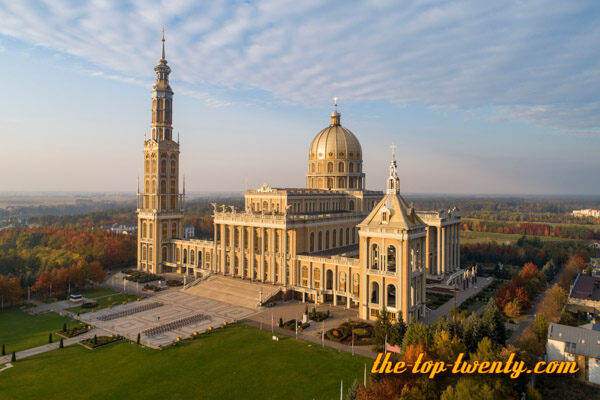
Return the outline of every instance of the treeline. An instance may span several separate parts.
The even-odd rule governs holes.
[[[539,265],[543,265],[552,259],[557,265],[565,263],[572,256],[579,253],[585,260],[596,255],[597,250],[588,246],[584,242],[568,241],[542,241],[538,238],[521,237],[515,244],[499,244],[495,242],[483,243],[465,244],[461,245],[461,261],[462,265],[485,264],[498,264],[523,265],[529,262]]]
[[[570,239],[587,240],[591,240],[600,239],[600,231],[598,230],[579,225],[554,225],[527,222],[517,223],[509,223],[496,221],[474,220],[464,220],[461,225],[461,231],[484,232],[527,235],[553,237]]]
[[[8,229],[0,232],[0,275],[10,278],[18,278],[24,286],[32,284],[41,272],[51,272],[62,267],[69,267],[75,264],[83,265],[98,262],[103,268],[111,268],[129,266],[135,264],[136,258],[136,238],[126,235],[120,235],[100,230],[47,227],[39,228],[18,228]]]

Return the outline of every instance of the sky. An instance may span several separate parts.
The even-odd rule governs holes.
[[[310,141],[327,125],[337,95],[342,124],[356,135],[362,144],[367,188],[383,189],[391,155],[390,144],[395,144],[403,193],[469,194],[600,194],[600,1],[332,1],[298,0],[220,1],[0,0],[0,79],[3,93],[0,97],[0,191],[134,191],[142,168],[142,146],[151,122],[151,89],[160,52],[163,25],[174,96],[174,131],[180,133],[181,167],[188,191],[239,191],[266,183],[276,187],[304,187]]]

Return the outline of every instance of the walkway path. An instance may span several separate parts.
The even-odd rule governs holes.
[[[475,284],[470,286],[467,290],[461,291],[456,293],[456,307],[458,307],[466,300],[470,297],[480,292],[493,282],[493,278],[491,277],[483,278],[485,277],[478,277]],[[449,315],[450,311],[454,306],[454,300],[452,297],[450,300],[436,309],[432,310],[429,314],[427,318],[427,323],[430,324],[434,323],[438,318],[445,315]]]
[[[60,339],[56,340],[58,341],[52,343],[28,349],[22,351],[16,352],[16,357],[17,361],[24,358],[40,354],[57,349],[58,349]],[[83,340],[89,338],[93,337],[94,335],[103,336],[110,334],[109,332],[99,328],[95,328],[85,333],[74,337],[73,338],[63,339],[63,345],[66,346],[78,343]],[[8,354],[8,355],[0,357],[0,365],[7,363],[11,361],[12,354]]]

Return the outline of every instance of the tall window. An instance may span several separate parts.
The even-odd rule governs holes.
[[[371,303],[375,304],[379,304],[379,297],[380,299],[379,290],[379,285],[377,282],[373,282],[372,284],[371,297]]]
[[[177,169],[176,165],[176,161],[175,160],[171,160],[171,176],[175,176],[176,174]]]
[[[395,272],[396,270],[396,247],[392,245],[389,245],[387,249],[387,271],[391,272]]]
[[[344,172],[344,164],[343,162],[339,162],[338,169],[339,172],[342,173]]]
[[[177,225],[176,223],[172,223],[171,235],[173,238],[177,237]]]
[[[379,248],[378,244],[374,243],[371,246],[371,268],[374,269],[379,269]]]
[[[395,285],[391,284],[390,283],[387,287],[387,301],[386,303],[387,307],[391,307],[396,308],[396,289]]]
[[[162,237],[163,239],[167,237],[168,229],[167,230],[167,225],[166,223],[162,223],[161,229],[162,233]]]
[[[327,165],[327,172],[329,173],[333,173],[333,163],[331,162],[330,161]]]

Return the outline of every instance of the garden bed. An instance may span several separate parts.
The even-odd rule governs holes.
[[[279,327],[294,331],[296,330],[296,319],[292,319],[283,323],[280,321]],[[300,321],[298,321],[298,331],[300,332],[304,330],[310,326],[310,323],[303,323]]]
[[[65,331],[63,330],[56,332],[57,335],[62,337],[65,338],[69,338],[80,335],[89,331],[89,330],[93,328],[89,325],[82,325],[71,328],[69,328]]]
[[[331,317],[330,311],[328,309],[327,312],[322,312],[316,311],[316,310],[313,306],[313,308],[309,314],[309,319],[315,322],[321,322],[325,320],[326,319]]]
[[[92,338],[86,339],[78,343],[82,345],[82,346],[92,350],[99,347],[120,341],[124,339],[124,337],[117,335],[111,335],[109,336],[95,336]]]
[[[354,331],[354,345],[370,345],[374,343],[374,327],[366,322],[354,321],[348,321],[336,328],[326,331],[325,336],[328,340],[348,345],[352,344],[352,331]]]
[[[145,283],[153,281],[160,280],[161,278],[160,276],[142,271],[134,270],[128,270],[127,273],[128,275],[124,278],[130,281],[141,283]]]

